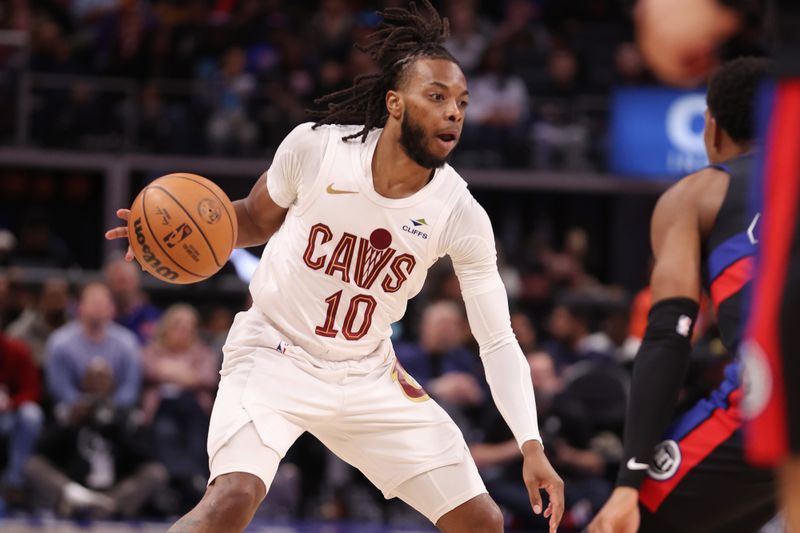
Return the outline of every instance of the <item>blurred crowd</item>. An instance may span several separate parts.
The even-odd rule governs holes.
[[[137,265],[112,256],[94,282],[72,287],[59,275],[32,286],[18,279],[14,267],[0,272],[0,442],[0,497],[7,512],[40,513],[76,518],[170,518],[187,510],[202,495],[207,479],[206,433],[226,335],[234,314],[250,305],[199,307],[173,300],[157,306],[142,288],[142,273]],[[508,263],[501,257],[501,270],[512,306],[512,327],[529,362],[545,449],[566,483],[565,530],[581,530],[610,494],[621,454],[621,435],[632,362],[643,334],[650,303],[647,288],[631,296],[620,288],[602,284],[586,270],[586,242],[580,230],[572,230],[561,248],[540,247],[527,261]],[[474,339],[470,335],[455,273],[445,260],[431,270],[424,292],[412,301],[405,319],[393,329],[398,361],[453,417],[465,435],[488,489],[505,513],[509,529],[528,531],[546,530],[545,522],[533,515],[522,478],[520,450],[491,400]],[[288,454],[257,517],[272,520],[317,519],[421,526],[426,520],[398,501],[387,501],[356,471],[325,450],[312,436],[304,435]],[[698,327],[690,377],[680,399],[686,407],[716,385],[726,356],[717,338],[710,310],[705,311]]]
[[[375,9],[407,3],[403,0],[326,0],[299,2],[280,0],[10,0],[0,5],[0,29],[22,30],[29,37],[27,68],[10,47],[0,47],[0,65],[31,70],[35,75],[26,81],[34,96],[29,100],[30,141],[39,146],[99,150],[131,149],[152,152],[259,156],[270,153],[293,126],[304,120],[314,98],[349,85],[354,76],[375,69],[370,59],[352,45],[364,40],[379,24]],[[451,36],[446,45],[461,64],[470,82],[471,104],[456,162],[472,166],[586,170],[604,168],[606,119],[609,93],[615,86],[648,84],[652,81],[633,42],[629,3],[621,0],[587,0],[564,2],[554,0],[442,0],[434,3],[450,20]],[[14,117],[14,76],[6,75],[0,81],[7,121]],[[741,36],[736,53],[758,49],[758,33]]]

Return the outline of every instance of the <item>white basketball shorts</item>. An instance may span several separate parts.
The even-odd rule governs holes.
[[[277,467],[276,460],[283,457],[294,442],[304,431],[310,432],[335,454],[361,471],[387,498],[399,497],[416,508],[434,523],[446,512],[486,491],[459,429],[441,407],[428,397],[415,381],[402,370],[393,354],[371,355],[359,360],[336,362],[314,358],[296,347],[286,345],[268,325],[260,310],[254,307],[237,315],[226,342],[219,390],[212,413],[208,441],[211,476],[209,481],[225,473],[246,472],[258,475],[268,488]],[[258,435],[237,435],[243,430]],[[403,494],[405,488],[413,489],[414,494]]]

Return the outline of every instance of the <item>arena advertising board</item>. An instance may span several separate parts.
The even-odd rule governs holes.
[[[615,91],[612,97],[610,113],[609,150],[611,171],[618,174],[646,179],[661,180],[675,179],[697,170],[707,164],[703,140],[704,114],[706,107],[705,92],[679,90],[659,87],[638,87],[634,88],[621,88]]]

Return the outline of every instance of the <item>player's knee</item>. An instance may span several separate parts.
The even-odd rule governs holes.
[[[492,533],[502,533],[504,530],[504,517],[502,512],[494,501],[489,499],[487,504],[483,505],[479,513],[477,514],[474,526],[470,530],[471,532]]]
[[[437,525],[443,533],[502,533],[504,529],[504,517],[498,506],[489,496],[484,494],[464,504],[442,518]]]
[[[215,507],[225,514],[238,516],[247,515],[252,515],[266,495],[266,489],[262,480],[253,475],[245,473],[231,473],[222,475],[215,479],[211,490]]]

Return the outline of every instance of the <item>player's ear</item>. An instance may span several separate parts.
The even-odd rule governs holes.
[[[712,117],[710,117],[709,122],[709,126],[711,129],[713,146],[717,153],[721,149],[723,141],[723,130],[719,126],[716,120]]]
[[[399,93],[393,90],[389,90],[386,95],[386,106],[388,114],[394,119],[401,120],[404,108],[402,98]]]

